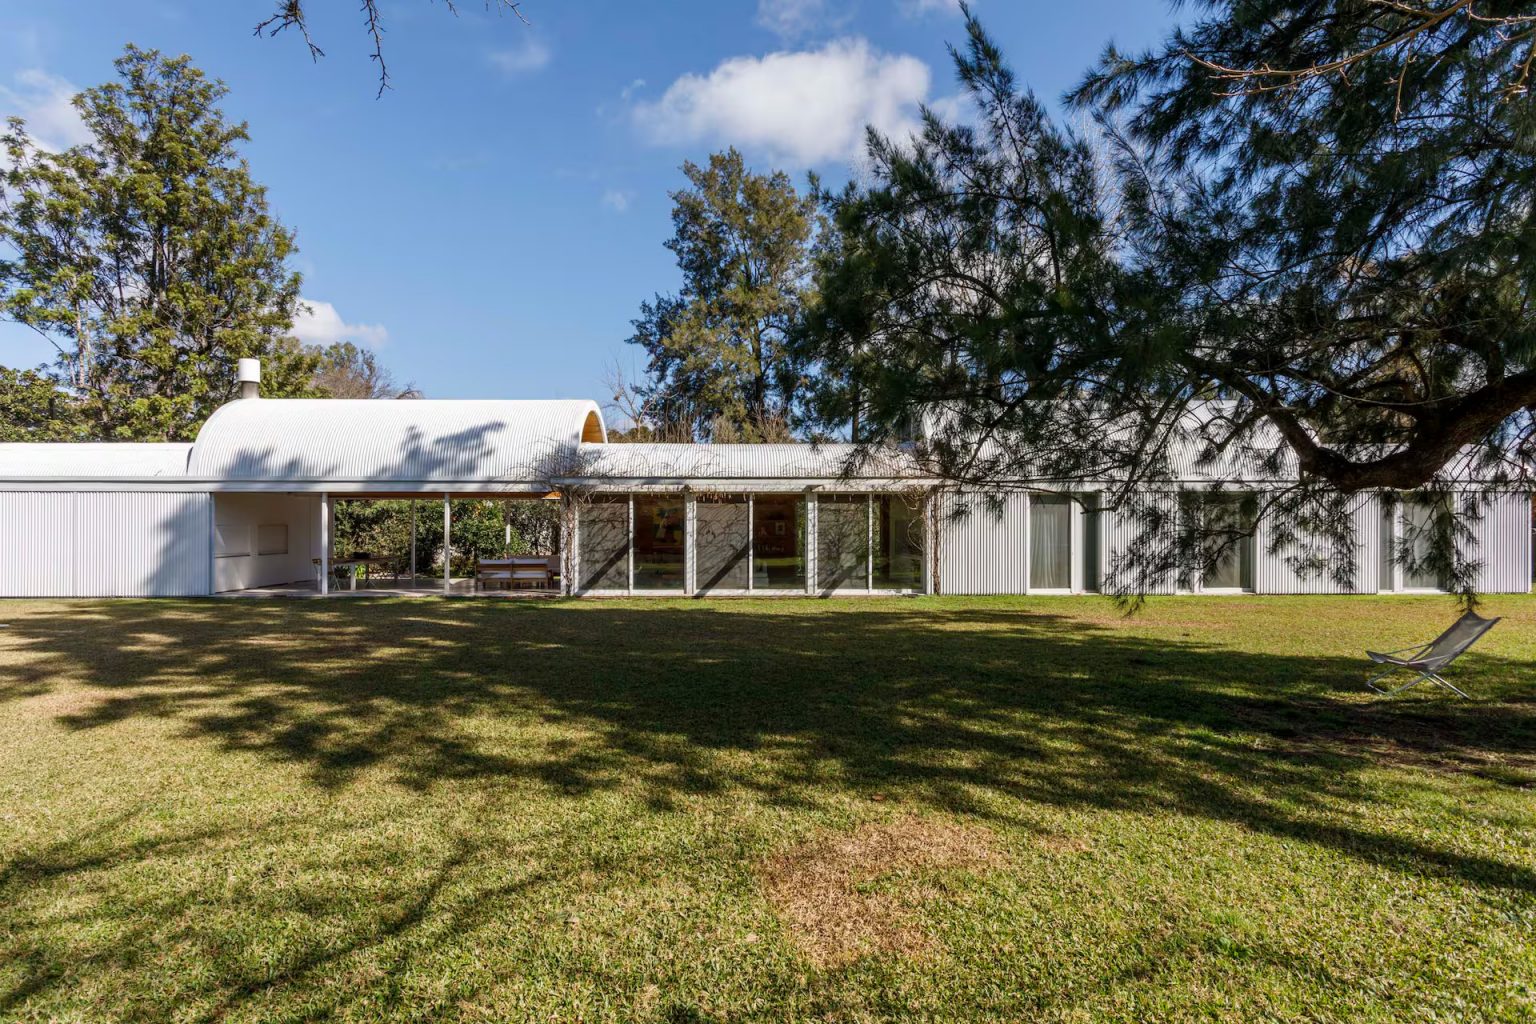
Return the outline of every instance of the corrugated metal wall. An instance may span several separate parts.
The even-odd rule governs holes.
[[[1353,587],[1340,586],[1334,579],[1334,571],[1342,560],[1336,557],[1327,543],[1319,545],[1317,554],[1327,559],[1327,566],[1321,573],[1301,575],[1288,562],[1289,558],[1306,553],[1307,542],[1303,540],[1271,553],[1272,536],[1268,524],[1261,524],[1255,539],[1255,591],[1267,594],[1321,594],[1376,593],[1379,588],[1381,563],[1380,546],[1380,507],[1377,497],[1361,495],[1353,509],[1356,561]]]
[[[1012,493],[1001,496],[1001,516],[989,508],[982,495],[950,493],[942,495],[938,506],[937,527],[939,537],[937,593],[946,594],[1021,594],[1026,592],[1028,580],[1028,498],[1026,494]],[[963,510],[968,513],[957,519],[956,513]]]
[[[1105,586],[1109,587],[1113,583],[1112,576],[1118,557],[1130,546],[1141,530],[1141,525],[1134,516],[1123,510],[1106,510],[1102,515],[1104,526],[1104,546]],[[1172,573],[1148,585],[1147,592],[1154,594],[1170,594],[1175,592],[1177,581]],[[1172,494],[1156,496],[1170,509],[1177,503],[1177,497]]]
[[[209,594],[209,547],[211,532],[211,496],[205,493],[143,492],[4,492],[0,494],[0,596],[184,596]]]
[[[1478,578],[1478,590],[1487,593],[1525,593],[1531,590],[1532,539],[1531,496],[1527,494],[1507,494],[1494,497],[1482,508],[1482,519],[1474,527],[1482,542],[1476,555],[1483,563]]]

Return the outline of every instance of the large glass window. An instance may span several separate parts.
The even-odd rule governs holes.
[[[683,590],[685,586],[685,535],[684,502],[681,495],[637,495],[634,499],[634,588],[639,589],[654,589]]]
[[[1103,514],[1099,493],[1086,493],[1081,496],[1082,507],[1081,512],[1082,521],[1081,536],[1082,588],[1085,592],[1098,593],[1102,591],[1101,552],[1101,540],[1103,532]]]
[[[1072,503],[1067,497],[1059,495],[1032,495],[1030,501],[1030,590],[1068,590],[1071,586],[1071,525]]]
[[[804,590],[806,585],[804,500],[798,495],[756,495],[753,499],[753,589],[793,589]]]
[[[1206,497],[1204,504],[1205,524],[1215,543],[1227,545],[1218,560],[1206,569],[1202,583],[1205,590],[1252,590],[1254,570],[1254,542],[1251,510],[1245,507],[1245,498],[1240,495],[1223,494]],[[1234,533],[1248,533],[1231,543],[1227,544]]]
[[[817,587],[822,590],[845,588],[865,589],[868,585],[870,510],[867,495],[823,495],[818,498]]]
[[[695,502],[695,556],[696,588],[700,593],[716,589],[747,590],[750,570],[749,559],[750,526],[747,499],[743,496],[699,496]]]
[[[579,509],[579,588],[586,589],[622,590],[629,586],[628,570],[629,502],[627,497],[603,497]]]
[[[1408,564],[1403,566],[1403,587],[1408,590],[1446,590],[1444,579],[1428,564],[1432,559],[1435,509],[1423,500],[1408,499],[1401,504],[1402,524],[1402,545],[1406,552]]]
[[[874,498],[874,530],[875,546],[873,572],[873,586],[879,589],[918,589],[922,588],[923,521],[920,502],[915,498],[910,501],[899,495],[881,495]]]

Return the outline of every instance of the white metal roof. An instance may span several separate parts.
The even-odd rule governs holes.
[[[918,467],[905,452],[893,450],[878,451],[861,460],[854,444],[717,444],[618,443],[581,445],[578,467],[561,478],[565,481],[624,487],[635,483],[661,485],[692,483],[802,486],[814,483],[832,487],[837,485],[923,479]]]
[[[43,479],[80,480],[165,477],[176,478],[185,476],[192,444],[186,443],[89,442],[85,443],[0,443],[0,479],[15,480]]]
[[[605,441],[606,433],[598,405],[586,400],[470,401],[425,400],[306,400],[250,399],[224,404],[204,425],[192,450],[188,472],[195,477],[231,483],[303,484],[334,483],[366,484],[378,487],[462,483],[512,484],[545,482],[573,459],[581,441]]]

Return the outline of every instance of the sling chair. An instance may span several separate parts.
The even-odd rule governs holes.
[[[1439,672],[1452,663],[1498,622],[1500,618],[1486,619],[1469,610],[1440,636],[1429,643],[1389,652],[1365,652],[1373,662],[1387,667],[1369,679],[1367,685],[1377,692],[1389,695],[1398,693],[1427,681],[1438,684],[1465,698],[1467,694],[1440,676]],[[1381,680],[1401,670],[1417,672],[1417,678],[1389,690],[1376,684]]]

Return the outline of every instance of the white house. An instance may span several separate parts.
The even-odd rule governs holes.
[[[951,514],[965,500],[896,451],[849,468],[852,446],[608,444],[600,408],[591,401],[433,401],[268,400],[255,397],[255,367],[243,366],[246,395],[215,412],[192,444],[0,444],[0,596],[186,596],[298,584],[324,589],[333,552],[332,503],[337,499],[559,499],[565,512],[561,589],[574,594],[785,595],[900,593],[1005,594],[1094,592],[1135,530],[1129,518],[1104,509],[1092,487],[1066,494],[1022,489],[998,496],[999,513]],[[1473,526],[1483,592],[1529,592],[1531,585],[1531,495],[1515,492],[1496,497]],[[1438,581],[1407,576],[1391,555],[1415,506],[1364,495],[1355,507],[1358,569],[1350,593],[1433,592]],[[1299,577],[1262,534],[1194,585],[1195,592],[1328,593],[1342,589],[1326,576]],[[1194,468],[1174,489],[1202,484]]]

